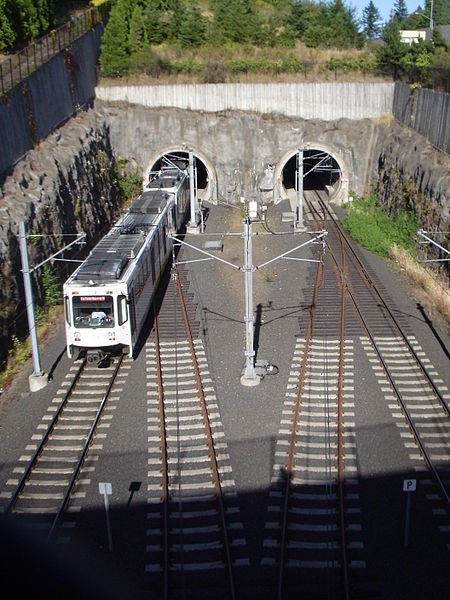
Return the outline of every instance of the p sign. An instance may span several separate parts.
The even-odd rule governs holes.
[[[416,480],[414,479],[408,479],[403,481],[403,491],[406,492],[412,492],[416,491]]]

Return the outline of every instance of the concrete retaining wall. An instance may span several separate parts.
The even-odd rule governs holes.
[[[450,94],[448,94],[427,89],[419,89],[411,90],[409,85],[401,83],[396,83],[395,88],[393,106],[394,116],[402,123],[414,129],[419,133],[427,137],[434,146],[448,153],[450,152]]]
[[[394,83],[272,83],[268,84],[203,84],[144,86],[122,86],[96,87],[96,98],[106,101],[122,101],[154,108],[172,107],[197,111],[218,112],[226,110],[249,111],[264,114],[282,114],[293,117],[331,121],[343,118],[357,120],[392,114]]]
[[[66,51],[59,54],[45,64],[7,94],[0,103],[0,181],[19,158],[76,112],[77,109],[94,101],[97,70],[96,68],[103,26],[97,25],[95,29],[88,32],[72,44]]]

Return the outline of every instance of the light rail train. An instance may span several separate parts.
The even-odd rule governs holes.
[[[88,361],[98,363],[114,352],[121,352],[132,357],[140,333],[144,324],[162,272],[172,251],[172,241],[168,236],[168,232],[178,231],[184,223],[189,205],[189,181],[187,161],[178,163],[152,174],[142,193],[94,248],[86,259],[65,282],[63,289],[64,299],[67,352],[70,358],[77,352],[86,352]]]

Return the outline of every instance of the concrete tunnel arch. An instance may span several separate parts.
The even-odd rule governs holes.
[[[296,167],[296,155],[299,148],[304,150],[304,168],[305,174],[315,162],[315,158],[319,153],[329,155],[330,171],[318,173],[313,171],[304,178],[304,189],[325,189],[329,196],[329,200],[341,205],[348,200],[349,171],[339,152],[334,148],[323,143],[310,142],[298,144],[300,145],[286,152],[277,163],[274,170],[274,177],[273,200],[275,205],[285,199],[292,199],[294,194],[294,175]]]
[[[158,170],[162,159],[166,154],[176,155],[187,159],[189,155],[189,149],[191,148],[196,162],[197,172],[198,194],[199,200],[217,204],[218,195],[217,188],[217,175],[216,170],[211,162],[202,152],[191,146],[188,147],[186,144],[180,144],[161,149],[150,159],[144,171],[144,186],[148,181],[149,173],[154,170]]]

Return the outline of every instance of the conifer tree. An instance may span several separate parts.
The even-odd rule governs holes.
[[[408,11],[407,9],[405,0],[396,0],[394,4],[394,14],[397,19],[400,22],[408,17]]]
[[[16,38],[16,34],[13,27],[11,20],[11,14],[8,8],[6,0],[0,0],[0,50],[8,50],[12,48],[15,42]]]
[[[37,8],[35,6],[32,0],[16,0],[12,5],[12,17],[14,30],[16,31],[17,41],[24,43],[37,38],[39,34],[40,28]]]
[[[129,28],[128,43],[128,47],[130,54],[134,54],[140,52],[149,45],[144,19],[142,7],[137,4],[136,5],[131,16]]]
[[[178,41],[182,47],[195,47],[199,46],[205,42],[206,38],[207,23],[205,18],[203,16],[197,2],[194,1],[185,6],[183,11],[184,17],[181,22],[179,30]]]
[[[372,39],[376,38],[380,34],[381,28],[381,16],[379,11],[375,5],[372,0],[370,0],[369,4],[364,8],[362,15],[362,23],[364,27],[364,31],[368,39]]]
[[[145,8],[144,15],[144,20],[147,38],[150,44],[160,44],[166,37],[166,28],[161,19],[163,10],[161,7],[161,3],[157,0],[149,0]]]
[[[383,31],[382,39],[386,43],[378,48],[377,49],[377,62],[380,69],[384,72],[390,72],[400,65],[407,54],[410,46],[401,42],[400,27],[398,19],[394,16],[386,25]]]
[[[100,64],[103,75],[117,76],[123,74],[127,71],[130,53],[129,50],[129,34],[130,22],[135,4],[135,0],[117,0],[111,11],[109,20],[103,35],[100,58]]]

